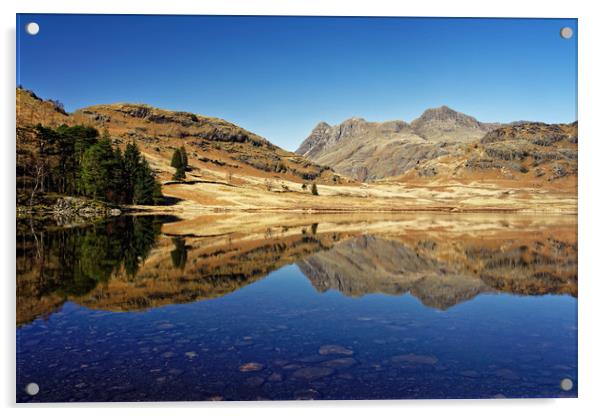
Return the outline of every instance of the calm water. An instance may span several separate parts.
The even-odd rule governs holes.
[[[533,230],[504,223],[501,231],[452,232],[436,227],[399,232],[354,232],[353,226],[335,227],[312,222],[263,233],[263,237],[240,233],[211,237],[189,232],[175,233],[178,222],[166,217],[126,217],[110,223],[61,230],[18,223],[17,262],[17,401],[62,401],[371,399],[531,397],[573,397],[577,395],[577,312],[576,237],[573,224]],[[41,391],[34,397],[25,394],[25,385],[38,382]],[[570,391],[562,391],[559,381],[568,377],[575,383]]]

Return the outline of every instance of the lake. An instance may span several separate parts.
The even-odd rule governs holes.
[[[274,214],[229,214],[182,218],[167,216],[126,216],[93,225],[65,227],[22,221],[17,222],[17,402],[235,400],[577,397],[577,216],[386,214]],[[30,397],[25,391],[28,383],[38,383],[39,393]]]

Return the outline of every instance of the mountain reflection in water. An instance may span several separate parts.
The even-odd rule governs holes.
[[[129,362],[132,349],[150,340],[172,342],[164,336],[173,323],[160,324],[148,334],[135,335],[150,324],[129,322],[159,318],[165,323],[181,314],[198,314],[190,328],[174,332],[186,337],[193,331],[204,346],[211,339],[226,349],[213,357],[232,369],[231,379],[246,374],[240,358],[225,358],[226,350],[242,354],[244,345],[254,345],[243,332],[258,331],[270,320],[275,320],[262,338],[291,325],[300,331],[288,340],[279,338],[243,361],[259,361],[263,353],[284,354],[287,348],[310,348],[296,352],[302,357],[288,366],[301,372],[272,386],[265,375],[218,393],[228,399],[252,399],[260,386],[273,387],[272,398],[292,398],[315,394],[301,389],[300,381],[310,382],[309,390],[322,390],[317,398],[487,397],[502,388],[500,383],[515,380],[515,374],[480,353],[496,381],[481,390],[454,390],[458,376],[445,373],[468,360],[456,355],[446,364],[427,354],[399,353],[375,366],[360,355],[330,365],[322,364],[313,347],[305,347],[297,341],[306,338],[308,346],[320,330],[333,337],[335,321],[347,318],[348,333],[359,337],[354,341],[346,335],[330,340],[332,344],[372,343],[374,356],[393,353],[382,345],[392,341],[401,352],[411,340],[421,339],[423,350],[454,341],[452,336],[441,337],[436,327],[456,329],[459,352],[470,343],[461,330],[463,324],[482,329],[483,343],[497,335],[484,336],[485,331],[495,330],[508,341],[521,336],[516,348],[552,348],[567,360],[553,369],[542,369],[537,377],[548,377],[544,387],[531,379],[504,392],[507,397],[558,397],[556,373],[576,378],[576,332],[576,317],[569,313],[561,323],[550,316],[573,306],[568,300],[578,297],[576,217],[536,218],[527,216],[421,215],[344,216],[335,214],[264,218],[253,216],[211,216],[181,220],[171,217],[133,216],[85,227],[58,228],[18,221],[17,252],[17,311],[18,363],[18,383],[26,383],[25,376],[60,364],[50,362],[54,348],[72,348],[71,334],[97,325],[120,326],[133,339],[120,341],[121,364]],[[86,400],[206,400],[210,395],[178,395],[169,389],[154,393],[132,381],[132,393],[80,397]],[[366,372],[362,377],[369,379],[387,366],[397,372],[381,379],[371,393],[358,390],[348,397],[344,386],[329,382],[331,375],[344,384],[344,377],[359,376],[332,369],[348,365]],[[426,372],[405,382],[418,383],[405,393],[395,377],[425,366],[443,373]],[[539,326],[558,329],[553,341],[529,344],[521,330],[539,336]],[[94,347],[87,346],[92,361],[107,373],[101,384],[109,387],[116,375],[103,364]],[[415,334],[394,340],[382,330],[403,330],[412,315]],[[70,322],[75,311],[85,317],[95,311],[104,313],[90,322]],[[560,304],[550,308],[515,302],[514,298],[542,299],[543,304]],[[48,343],[48,358],[32,355],[30,346]],[[71,394],[58,388],[44,400],[65,400]],[[449,322],[435,321],[425,328],[434,311],[450,316]],[[521,324],[506,314],[530,314],[533,322]],[[121,378],[145,379],[127,365]],[[179,363],[170,376],[174,383],[188,363]],[[208,373],[217,376],[213,390],[220,390],[219,374],[226,369],[217,367]],[[467,369],[463,380],[477,380],[476,371]],[[61,372],[83,375],[63,362]],[[356,327],[376,322],[371,329],[361,335]],[[296,275],[303,276],[312,293],[301,287]],[[456,305],[476,302],[471,308],[456,312]],[[252,320],[245,329],[238,328],[244,315]],[[404,295],[411,295],[422,307],[411,306]],[[323,347],[337,352],[347,358],[344,347]],[[287,276],[290,287],[270,276]],[[51,330],[57,338],[51,341],[42,336]],[[88,345],[90,334],[77,337]],[[494,300],[488,295],[512,295]],[[378,319],[362,316],[370,313],[382,316]],[[198,353],[185,350],[189,360]],[[152,362],[152,371],[164,364]],[[316,327],[326,318],[333,321]],[[496,313],[502,319],[494,326]],[[162,354],[152,360],[166,360]],[[139,311],[146,314],[116,313]],[[63,333],[62,325],[72,325]],[[197,302],[213,299],[221,302]],[[555,330],[547,329],[550,338]]]

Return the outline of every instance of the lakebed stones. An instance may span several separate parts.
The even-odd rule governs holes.
[[[413,353],[409,353],[411,354],[398,355],[391,358],[392,363],[404,366],[429,365],[435,365],[439,361],[437,357],[428,355],[418,355]]]
[[[343,358],[339,358],[327,361],[322,363],[321,365],[327,367],[337,369],[349,368],[357,364],[357,360],[353,358],[349,357],[345,357]]]
[[[296,400],[311,400],[320,399],[321,395],[318,390],[312,389],[303,389],[305,390],[300,390],[295,392],[294,395]]]
[[[290,376],[294,379],[302,380],[311,381],[326,377],[334,373],[335,369],[324,367],[305,367],[298,369]]]
[[[280,382],[284,379],[283,378],[282,374],[275,372],[269,376],[267,380],[270,382]]]
[[[343,355],[350,356],[354,354],[353,350],[347,348],[339,345],[331,344],[327,344],[329,345],[324,345],[320,347],[318,353],[321,355]]]
[[[243,364],[239,367],[239,371],[242,372],[250,372],[261,371],[264,367],[264,365],[260,363],[254,362],[249,362],[244,364]]]
[[[255,388],[255,387],[259,387],[264,384],[265,380],[263,377],[258,376],[254,376],[249,378],[245,381],[245,383],[247,386]]]

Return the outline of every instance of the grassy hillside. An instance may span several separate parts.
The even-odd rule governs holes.
[[[189,154],[190,178],[194,179],[227,181],[233,177],[248,176],[273,180],[282,179],[299,183],[312,182],[333,184],[348,181],[327,167],[318,165],[272,144],[264,138],[226,121],[186,112],[164,110],[141,104],[122,104],[96,105],[78,110],[68,115],[60,106],[50,101],[41,99],[29,90],[17,88],[17,126],[19,134],[18,152],[26,146],[32,132],[31,127],[39,123],[46,126],[56,127],[62,124],[92,126],[101,131],[108,131],[113,143],[123,147],[130,142],[135,141],[162,181],[170,180],[174,169],[169,165],[174,149],[185,146]]]

